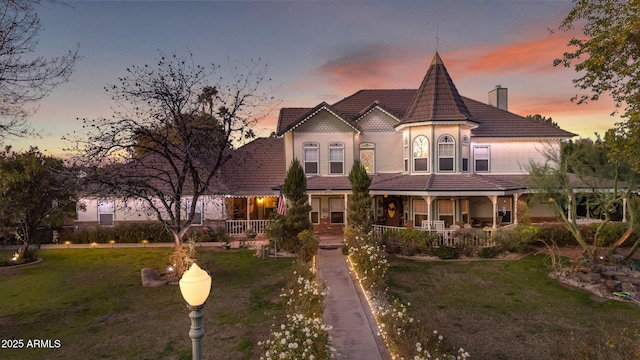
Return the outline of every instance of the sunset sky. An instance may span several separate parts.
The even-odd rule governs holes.
[[[80,118],[110,117],[112,103],[102,88],[115,83],[130,65],[154,64],[160,53],[185,55],[192,52],[196,62],[203,65],[214,63],[226,66],[228,58],[243,61],[259,58],[268,66],[269,86],[275,88],[282,107],[312,107],[323,101],[333,103],[360,89],[393,88],[418,88],[435,52],[439,52],[458,90],[463,95],[486,103],[490,89],[498,85],[509,88],[509,110],[522,116],[538,113],[552,118],[564,129],[586,138],[604,132],[620,119],[608,115],[616,109],[608,98],[594,103],[579,106],[569,101],[577,92],[572,83],[577,74],[571,69],[553,66],[553,60],[566,51],[569,34],[549,31],[556,28],[572,6],[571,1],[484,0],[402,1],[352,0],[340,1],[67,1],[70,6],[46,4],[39,12],[43,27],[37,54],[50,57],[61,55],[78,46],[82,57],[70,82],[59,87],[39,105],[38,111],[30,120],[34,128],[41,131],[42,137],[19,140],[11,139],[7,142],[19,148],[35,145],[51,154],[62,154],[65,145],[59,138],[81,127]],[[266,135],[275,129],[277,109],[260,126],[260,133]]]

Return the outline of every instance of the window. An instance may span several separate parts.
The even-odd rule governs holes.
[[[330,218],[330,223],[335,224],[344,224],[344,198],[329,198]]]
[[[463,157],[465,158],[462,158],[462,172],[469,172],[469,159],[467,157]]]
[[[310,221],[314,224],[319,224],[320,220],[320,198],[313,198],[312,197],[311,202],[312,209],[310,213]]]
[[[365,168],[366,172],[372,174],[370,173],[375,173],[375,144],[371,143],[361,143],[360,146],[360,161]]]
[[[305,174],[318,174],[318,170],[319,168],[318,164],[319,160],[319,144],[315,143],[305,143],[303,146],[303,154],[304,168]]]
[[[438,200],[438,220],[444,220],[446,228],[453,224],[454,220],[454,214],[455,204],[454,200]]]
[[[422,199],[414,199],[413,201],[414,223],[414,227],[421,227],[424,220],[428,220],[428,205],[426,201]]]
[[[474,152],[475,172],[490,172],[490,150],[489,146],[474,146]]]
[[[98,224],[105,225],[109,226],[114,224],[115,214],[115,202],[112,200],[102,200],[98,202]]]
[[[403,139],[403,147],[404,167],[404,171],[407,172],[409,171],[409,142],[408,137],[405,136]]]
[[[203,210],[203,206],[202,199],[199,199],[196,204],[194,215],[193,220],[192,218],[191,224],[200,225],[202,224],[203,216],[202,217]],[[192,199],[187,199],[186,208],[186,213],[187,219],[189,218],[190,214],[191,208],[193,201]]]
[[[344,174],[344,144],[340,143],[329,143],[329,170],[330,174]]]
[[[427,137],[420,135],[415,138],[413,142],[413,151],[414,171],[419,172],[424,172],[428,171],[428,155],[429,145]]]
[[[443,172],[454,172],[455,144],[454,139],[449,135],[444,135],[439,138],[438,143],[438,171]]]

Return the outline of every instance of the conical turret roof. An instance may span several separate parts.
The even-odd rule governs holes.
[[[443,63],[438,53],[436,52],[428,71],[423,80],[403,118],[398,125],[421,122],[438,121],[462,121],[473,120],[470,113],[458,92]]]

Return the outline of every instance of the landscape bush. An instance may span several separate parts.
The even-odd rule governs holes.
[[[478,255],[480,258],[487,259],[495,258],[498,254],[498,249],[494,246],[490,247],[484,247],[479,251]]]
[[[442,245],[437,248],[436,252],[436,256],[441,259],[455,259],[459,257],[458,251],[455,247],[451,247]]]
[[[560,247],[573,246],[578,245],[574,237],[564,224],[560,223],[545,223],[543,224],[539,224],[538,227],[540,231],[539,237],[544,240],[554,242]]]
[[[63,242],[68,241],[75,244],[88,243],[107,243],[112,240],[118,243],[137,243],[145,240],[151,243],[166,243],[173,242],[173,237],[163,224],[156,222],[129,222],[125,223],[116,223],[114,226],[108,227],[101,226],[93,228],[87,228],[72,232],[64,232],[60,234],[59,242]],[[219,241],[224,242],[229,240],[228,236],[224,227],[208,227],[192,227],[187,234],[185,240],[190,240],[196,242],[210,242]]]
[[[540,239],[541,233],[539,226],[527,225],[516,225],[516,226],[500,230],[494,231],[493,238],[499,251],[502,252],[508,252],[523,253],[527,251]]]
[[[323,301],[327,294],[327,290],[325,285],[317,282],[315,273],[306,262],[297,262],[294,266],[293,275],[288,282],[281,296],[286,304],[287,313],[285,322],[279,326],[273,325],[268,340],[258,343],[264,348],[264,355],[259,359],[288,359],[292,360],[303,359],[333,359],[335,350],[329,344],[330,338],[328,332],[332,327],[322,322],[323,310]]]
[[[298,239],[301,245],[297,252],[298,259],[305,262],[309,262],[318,253],[319,240],[318,236],[309,230],[304,230],[298,234]]]
[[[408,256],[412,256],[419,253],[426,253],[428,248],[430,247],[434,240],[434,236],[432,233],[409,228],[398,231],[389,231],[384,233],[382,237],[382,243],[385,247],[386,251],[391,254],[398,254]]]

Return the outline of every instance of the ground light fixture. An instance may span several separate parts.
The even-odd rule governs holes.
[[[211,276],[194,263],[183,275],[179,282],[180,290],[190,312],[189,316],[191,320],[191,326],[189,335],[192,340],[192,360],[201,360],[201,340],[204,334],[204,330],[202,324],[202,318],[203,314],[202,310],[211,290]]]

